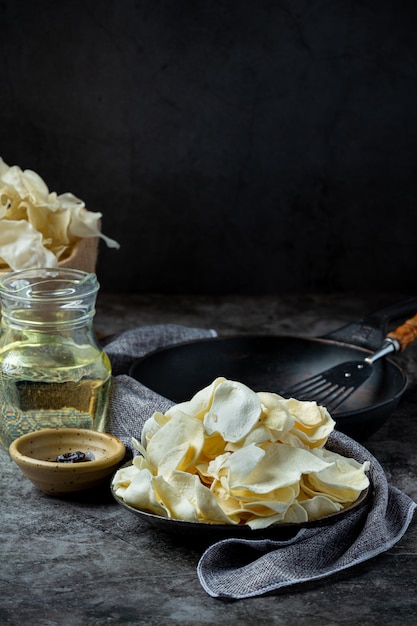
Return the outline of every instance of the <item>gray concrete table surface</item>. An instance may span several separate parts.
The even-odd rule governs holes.
[[[392,625],[417,623],[417,526],[414,520],[401,541],[384,554],[335,576],[274,595],[230,602],[213,599],[200,586],[195,569],[203,547],[151,528],[114,502],[108,489],[98,494],[65,499],[51,498],[38,491],[21,474],[4,449],[0,449],[0,624],[17,626],[29,621],[35,626],[66,625],[143,624],[151,626],[163,624],[197,625],[240,624],[335,626],[383,624]],[[107,335],[147,324],[172,323],[215,329],[221,334],[290,334],[318,336],[361,318],[367,313],[407,297],[402,294],[354,295],[182,296],[100,293],[94,327],[100,335]],[[390,482],[417,500],[417,344],[395,358],[405,367],[410,379],[409,387],[399,406],[382,428],[365,442],[366,447],[381,461]]]

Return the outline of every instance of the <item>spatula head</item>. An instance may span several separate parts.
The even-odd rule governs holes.
[[[360,360],[342,363],[298,383],[280,392],[283,397],[293,397],[299,400],[310,401],[315,401],[319,404],[325,406],[329,411],[333,411],[339,406],[359,387],[371,376],[374,368],[372,364],[364,360]]]

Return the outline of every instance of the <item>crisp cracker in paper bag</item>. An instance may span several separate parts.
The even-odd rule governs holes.
[[[83,201],[70,193],[58,195],[54,192],[50,192],[45,182],[36,172],[27,169],[23,171],[17,166],[9,167],[0,156],[0,270],[17,270],[38,267],[56,267],[61,259],[68,257],[74,245],[83,238],[100,237],[105,240],[108,246],[118,248],[119,244],[101,233],[100,228],[101,213],[92,213],[86,209]]]

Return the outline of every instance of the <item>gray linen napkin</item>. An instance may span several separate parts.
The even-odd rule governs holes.
[[[155,411],[166,412],[173,402],[152,391],[128,375],[131,366],[137,359],[159,348],[187,341],[212,337],[216,337],[216,331],[209,329],[192,328],[174,324],[162,325],[142,326],[122,333],[103,341],[103,346],[111,361],[113,376],[109,402],[108,431],[119,438],[130,452],[133,452],[132,437],[139,439],[143,424]]]
[[[300,529],[294,537],[286,541],[230,539],[223,540],[209,547],[201,557],[197,570],[200,582],[207,593],[214,597],[232,598],[236,599],[258,596],[303,582],[318,580],[363,562],[391,548],[405,533],[412,519],[416,504],[405,494],[388,484],[384,471],[374,456],[359,444],[340,432],[333,431],[325,447],[346,456],[352,457],[361,462],[370,460],[369,476],[371,484],[372,495],[365,505],[346,513],[337,521],[321,527]]]
[[[360,462],[370,460],[371,495],[363,506],[348,511],[335,521],[323,526],[303,528],[289,539],[280,541],[271,539],[226,539],[216,542],[203,553],[197,568],[197,573],[202,587],[212,597],[238,599],[258,596],[297,584],[321,579],[367,560],[391,548],[405,533],[412,519],[416,504],[406,495],[388,483],[383,469],[375,457],[361,445],[336,430],[330,436],[326,447],[345,456],[353,457]],[[164,412],[172,405],[171,401],[151,391],[126,374],[135,359],[159,347],[193,339],[215,336],[215,331],[189,328],[175,325],[157,325],[134,329],[114,338],[104,346],[112,362],[114,375],[110,400],[109,431],[118,437],[131,449],[131,436],[139,438],[144,421],[156,410]]]

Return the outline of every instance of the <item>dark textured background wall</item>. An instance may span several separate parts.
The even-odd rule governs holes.
[[[8,164],[36,170],[56,192],[71,191],[84,200],[90,210],[103,212],[103,231],[121,243],[119,252],[101,245],[98,271],[103,290],[155,292],[264,292],[350,290],[415,290],[417,173],[417,6],[414,0],[337,1],[269,0],[158,0],[0,0],[0,154]]]

